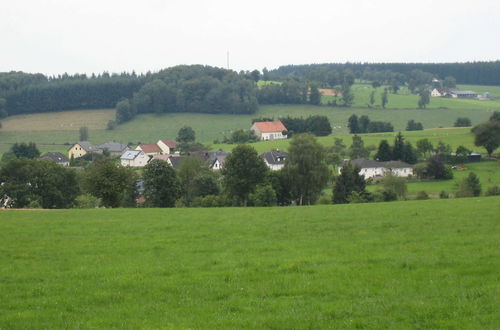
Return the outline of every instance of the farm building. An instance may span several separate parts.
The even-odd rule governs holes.
[[[360,158],[351,161],[352,165],[356,167],[360,168],[359,175],[364,175],[365,179],[379,177],[383,177],[390,174],[396,176],[401,177],[405,177],[413,175],[413,166],[407,163],[399,161],[392,161],[382,162]],[[339,174],[340,172],[341,166],[339,169]]]
[[[144,152],[146,155],[151,156],[158,155],[162,154],[162,149],[156,144],[139,144],[135,149],[135,150],[139,150]]]
[[[282,133],[288,130],[281,121],[273,121],[271,122],[255,122],[250,129],[260,140],[272,140],[285,139],[288,137],[285,135]]]
[[[85,156],[88,153],[99,153],[103,151],[89,142],[87,141],[80,141],[71,146],[68,150],[68,157],[69,159],[73,158],[77,158]]]

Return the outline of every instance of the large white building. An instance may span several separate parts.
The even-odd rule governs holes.
[[[360,168],[359,175],[364,175],[365,179],[371,178],[382,177],[388,175],[392,175],[400,177],[407,177],[413,175],[413,166],[407,163],[400,161],[393,161],[381,162],[373,160],[369,160],[361,158],[350,161],[352,165],[356,167]],[[340,173],[341,168],[340,166],[339,173]]]
[[[283,131],[287,131],[287,129],[281,121],[274,121],[270,122],[255,122],[250,129],[260,140],[270,140],[287,139],[287,135],[283,135]]]
[[[124,152],[120,158],[121,166],[140,167],[144,167],[149,162],[150,158],[144,151],[140,150],[128,150]]]

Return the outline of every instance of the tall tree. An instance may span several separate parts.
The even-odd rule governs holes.
[[[27,144],[23,142],[21,143],[16,143],[11,147],[11,151],[12,151],[16,158],[23,158],[32,159],[37,158],[41,155],[35,143],[34,142],[30,142]]]
[[[433,145],[429,139],[425,138],[417,141],[416,145],[417,147],[417,152],[423,156],[425,157],[430,154],[430,152],[434,149]]]
[[[372,107],[374,106],[375,102],[375,90],[372,90],[370,94],[369,101],[369,106]]]
[[[310,85],[309,103],[313,105],[319,105],[321,102],[321,94],[320,92],[317,84],[314,83]]]
[[[428,90],[424,88],[422,88],[419,93],[418,107],[421,109],[425,109],[426,107],[430,102],[430,94]]]
[[[475,138],[474,142],[476,146],[481,146],[485,148],[490,158],[492,154],[500,145],[500,121],[494,120],[477,125],[472,128],[472,133],[474,134]]]
[[[375,156],[375,159],[379,161],[388,161],[392,160],[392,150],[387,140],[383,140],[382,139],[379,145],[378,150]]]
[[[349,162],[343,166],[340,171],[340,174],[336,177],[333,189],[333,196],[332,200],[334,204],[342,204],[349,203],[350,198],[353,192],[357,192],[360,196],[366,196],[367,194],[365,189],[366,187],[366,183],[363,175],[359,175],[360,170],[358,167],[354,167],[351,162]]]
[[[123,123],[128,121],[132,119],[135,115],[135,107],[133,107],[128,99],[124,99],[119,101],[116,105],[116,122],[119,123]]]
[[[234,148],[231,154],[227,156],[224,166],[221,171],[223,178],[223,184],[226,191],[229,196],[233,196],[240,205],[246,206],[248,201],[248,195],[254,191],[256,186],[264,182],[268,170],[262,158],[258,156],[257,152],[252,146],[246,145],[239,145]]]
[[[89,138],[88,127],[84,126],[79,128],[79,141],[88,141]]]
[[[208,174],[210,171],[206,163],[200,159],[195,157],[187,157],[181,163],[177,172],[180,183],[181,191],[184,202],[188,205],[190,205],[194,198],[197,197],[195,193],[196,188],[194,183],[196,178],[201,175]]]
[[[393,158],[391,159],[396,160],[402,160],[404,159],[404,155],[405,143],[403,135],[399,132],[394,141],[394,144],[392,152]]]
[[[13,207],[20,208],[36,204],[38,206],[44,208],[67,208],[71,207],[80,190],[76,174],[74,170],[63,167],[51,161],[36,159],[14,159],[5,164],[0,170],[0,196],[6,195],[14,199],[14,203]]]
[[[174,169],[164,161],[158,159],[154,159],[147,164],[144,168],[143,178],[144,180],[144,194],[146,201],[146,205],[154,207],[174,207],[177,199],[180,195],[180,186]]]
[[[352,134],[360,133],[359,128],[358,118],[357,115],[354,114],[350,116],[348,120],[348,124],[349,132]]]
[[[194,142],[195,140],[195,131],[189,126],[184,126],[179,129],[176,141],[182,143]]]
[[[324,147],[316,141],[316,140],[311,134],[300,134],[295,136],[290,143],[288,156],[285,166],[283,170],[288,179],[290,185],[292,198],[296,201],[298,205],[307,205],[314,204],[318,198],[322,190],[327,183],[329,176],[329,172],[325,157],[326,153]]]
[[[349,149],[349,155],[351,159],[362,158],[366,158],[370,155],[370,150],[366,148],[365,149],[364,142],[360,136],[356,135],[355,134],[352,138],[352,143]]]
[[[109,158],[104,158],[100,160],[95,161],[85,169],[83,176],[83,186],[85,191],[102,200],[102,204],[107,207],[117,207],[122,206],[128,203],[127,198],[132,195],[135,188],[136,173],[128,167],[117,166],[114,160]]]
[[[383,109],[384,107],[384,110],[388,102],[388,89],[386,88],[384,88],[384,90],[382,94],[381,95],[381,103]]]

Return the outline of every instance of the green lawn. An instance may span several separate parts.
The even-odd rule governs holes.
[[[419,329],[440,328],[495,329],[500,323],[498,312],[500,253],[498,248],[500,197],[329,206],[270,208],[69,210],[41,211],[0,211],[0,329],[115,328],[201,328],[207,329],[266,328],[381,328]]]

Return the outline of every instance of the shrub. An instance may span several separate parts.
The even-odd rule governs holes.
[[[107,124],[107,125],[106,129],[108,130],[112,130],[116,128],[117,126],[117,122],[113,120],[109,120]]]
[[[417,200],[425,200],[429,199],[429,196],[425,190],[424,190],[417,192],[416,199]]]
[[[472,197],[479,196],[481,192],[481,185],[479,179],[475,173],[471,172],[467,177],[462,180],[459,184],[458,190],[456,194],[457,197]]]
[[[256,188],[255,192],[251,197],[251,201],[252,199],[254,205],[257,206],[275,206],[277,203],[277,199],[275,190],[273,189],[271,185],[258,185]]]
[[[75,200],[75,208],[84,209],[93,208],[97,208],[101,206],[101,200],[98,198],[88,193],[87,194],[79,195]]]
[[[384,186],[383,190],[387,191],[391,191],[395,193],[398,199],[405,199],[407,190],[406,181],[404,178],[399,177],[391,175],[387,175],[383,180],[383,186]]]
[[[321,195],[319,199],[318,200],[318,204],[325,205],[331,204],[331,197],[325,194],[326,195]]]
[[[500,195],[500,187],[495,185],[488,188],[488,189],[485,193],[486,196],[496,196]]]
[[[460,117],[458,118],[457,118],[454,124],[454,127],[467,127],[472,126],[471,121],[469,118],[464,117]]]
[[[442,199],[448,199],[449,197],[449,193],[447,193],[447,192],[443,190],[443,191],[440,192],[439,197]]]

